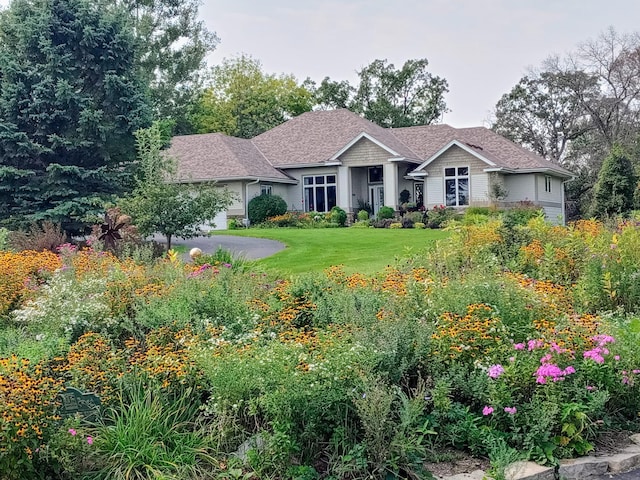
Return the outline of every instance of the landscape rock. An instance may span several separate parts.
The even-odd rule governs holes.
[[[483,470],[476,470],[470,473],[464,473],[451,476],[445,477],[441,480],[482,480],[486,478]]]
[[[505,471],[505,478],[508,480],[555,480],[555,469],[551,467],[547,467],[541,466],[533,462],[525,461],[519,461],[521,462],[516,462],[508,466]]]
[[[640,433],[638,433],[630,436],[629,438],[634,444],[639,445],[640,445]]]
[[[625,472],[637,467],[640,466],[640,453],[636,452],[628,453],[621,453],[607,457],[609,468],[609,473],[616,473]]]
[[[574,480],[587,479],[591,477],[602,475],[606,473],[609,466],[607,458],[600,458],[590,456],[574,459],[562,460],[558,470],[558,474],[561,479],[568,480]]]

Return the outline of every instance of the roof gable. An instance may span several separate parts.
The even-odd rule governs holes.
[[[452,140],[435,153],[425,161],[417,167],[414,171],[421,170],[425,168],[430,164],[437,159],[447,151],[455,146],[460,148],[478,159],[490,167],[495,167],[496,164],[479,153],[473,148],[469,145],[461,143],[457,140]]]

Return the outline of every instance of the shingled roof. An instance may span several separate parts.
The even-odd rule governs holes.
[[[167,153],[179,160],[178,176],[183,180],[191,181],[245,179],[260,179],[289,183],[294,181],[281,169],[319,165],[329,162],[347,145],[364,134],[385,147],[389,152],[389,158],[403,158],[420,164],[430,159],[448,145],[455,141],[507,172],[514,173],[536,171],[554,172],[560,176],[573,176],[570,172],[535,154],[484,127],[463,128],[457,129],[445,124],[389,129],[381,127],[346,109],[336,110],[307,112],[249,140],[236,138],[217,133],[174,137]]]
[[[420,160],[416,153],[395,137],[391,130],[382,127],[346,109],[335,110],[307,112],[292,119],[254,138],[253,142],[275,167],[313,165],[329,161],[346,145],[363,133],[365,133],[396,153],[390,155],[390,159],[394,156]]]
[[[272,179],[276,181],[295,182],[288,176],[271,165],[250,140],[237,138],[218,133],[211,133],[173,137],[170,148],[166,152],[168,156],[178,159],[178,168],[177,175],[179,180],[196,182],[214,180],[251,179],[255,178]]]

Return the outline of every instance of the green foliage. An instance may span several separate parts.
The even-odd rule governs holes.
[[[99,219],[106,203],[129,188],[133,159],[134,131],[148,124],[149,113],[143,87],[137,76],[135,42],[124,12],[117,8],[98,8],[89,0],[63,0],[56,2],[14,2],[0,14],[0,132],[0,175],[3,179],[0,189],[0,221],[12,228],[28,225],[32,221],[49,220],[60,223],[67,232],[79,233]]]
[[[634,195],[637,185],[637,178],[630,160],[623,150],[618,146],[614,146],[609,154],[605,159],[598,175],[598,179],[594,187],[594,193],[592,209],[593,216],[603,218],[627,213],[634,208]]]
[[[192,479],[201,478],[203,468],[213,462],[210,452],[209,438],[205,429],[196,423],[199,404],[194,400],[193,391],[187,390],[178,398],[166,399],[160,392],[146,388],[141,384],[134,384],[123,394],[119,407],[110,409],[107,413],[107,421],[97,428],[91,458],[94,463],[92,477],[98,479],[108,479],[112,478],[133,479],[177,478]]]
[[[283,198],[277,195],[264,194],[255,197],[250,200],[248,204],[248,217],[252,225],[253,224],[259,224],[265,221],[267,218],[285,214],[287,210],[287,205]]]
[[[252,138],[283,123],[289,118],[311,110],[313,105],[313,96],[304,84],[299,84],[294,75],[282,75],[278,76],[264,73],[260,62],[246,55],[242,55],[236,58],[224,59],[221,65],[213,67],[209,81],[209,85],[204,91],[197,102],[191,114],[191,120],[194,130],[199,133],[218,132],[241,138]]]
[[[142,235],[148,235],[158,231],[167,238],[167,249],[171,248],[172,237],[190,238],[200,234],[200,226],[212,220],[216,214],[227,207],[231,201],[230,193],[212,184],[202,183],[193,184],[183,183],[175,175],[175,165],[173,160],[165,156],[161,151],[163,140],[160,126],[156,123],[150,128],[137,131],[136,136],[140,167],[140,173],[136,180],[137,185],[131,196],[121,200],[120,205],[123,211],[129,214]]]
[[[346,211],[341,208],[335,205],[331,210],[330,214],[331,222],[343,228],[346,224],[347,219],[347,215]]]
[[[386,206],[381,206],[377,214],[377,219],[379,220],[386,219],[390,219],[394,218],[395,214],[394,208]]]
[[[361,209],[363,210],[359,210],[357,214],[357,220],[360,222],[365,222],[369,220],[369,213],[367,210]]]
[[[450,207],[445,207],[441,205],[440,206],[436,206],[432,209],[428,211],[426,215],[427,221],[426,223],[428,228],[441,228],[445,226],[446,222],[454,219],[458,216],[458,212],[454,208]]]
[[[145,84],[149,86],[149,95],[156,119],[169,119],[171,130],[178,134],[193,133],[188,118],[189,111],[199,94],[202,84],[201,78],[206,55],[212,52],[219,41],[215,34],[207,29],[204,21],[199,18],[200,1],[196,0],[155,0],[151,2],[141,2],[137,0],[118,0],[114,2],[104,2],[108,8],[112,8],[114,3],[128,12],[132,23],[137,45],[137,67]]]

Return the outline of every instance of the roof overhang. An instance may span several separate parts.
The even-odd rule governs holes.
[[[239,177],[229,177],[207,178],[192,178],[179,180],[177,183],[203,183],[208,182],[215,183],[219,183],[237,181],[255,181],[290,184],[296,184],[299,182],[294,179],[264,176],[241,176]]]
[[[555,169],[543,167],[539,168],[517,169],[513,169],[502,167],[496,167],[494,168],[489,168],[482,170],[485,172],[498,172],[506,174],[518,174],[537,173],[541,173],[558,177],[562,178],[573,179],[576,177],[569,172],[561,172]]]
[[[493,162],[477,152],[472,148],[465,144],[457,140],[452,140],[421,164],[415,170],[422,170],[434,161],[444,153],[448,150],[454,146],[456,146],[462,149],[491,167],[496,167],[497,165]]]
[[[339,157],[348,150],[360,140],[364,138],[372,142],[389,153],[395,157],[401,156],[395,151],[381,142],[365,132],[362,132],[354,138],[335,154],[331,157],[330,161],[338,160]]]

